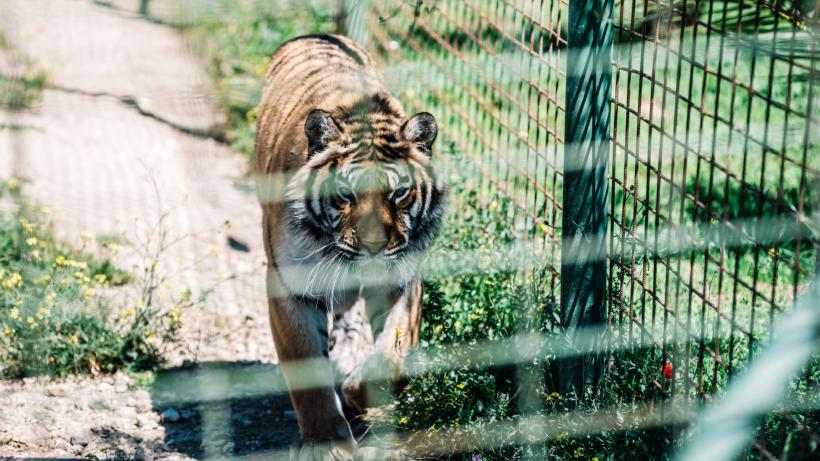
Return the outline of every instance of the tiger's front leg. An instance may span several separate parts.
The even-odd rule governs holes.
[[[363,409],[378,404],[372,400],[373,394],[368,392],[368,382],[379,376],[384,376],[385,370],[392,381],[397,381],[403,371],[404,359],[409,348],[417,345],[419,340],[422,296],[422,279],[413,282],[399,294],[387,289],[373,288],[364,290],[365,305],[375,340],[374,349],[364,362],[350,373],[343,382],[342,390],[346,403],[353,408]]]
[[[300,441],[291,450],[290,459],[301,461],[347,461],[352,459],[355,445],[350,428],[343,414],[339,398],[333,386],[333,369],[327,357],[327,318],[323,310],[292,298],[278,298],[269,296],[269,312],[274,340],[281,366],[297,416],[300,429]]]

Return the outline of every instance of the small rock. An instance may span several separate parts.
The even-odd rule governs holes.
[[[173,408],[168,408],[161,413],[160,417],[162,422],[177,422],[180,418],[179,413]]]
[[[125,384],[120,384],[115,387],[115,391],[118,393],[124,393],[128,390],[128,386]]]
[[[142,428],[149,427],[153,425],[151,419],[150,419],[145,416],[141,415],[137,415],[136,422],[136,426]]]
[[[64,386],[61,386],[57,387],[53,387],[47,390],[46,394],[51,397],[65,397],[69,395],[70,393],[68,389]]]
[[[137,446],[134,453],[133,457],[134,461],[147,461],[149,458],[142,447],[138,446]]]
[[[228,453],[232,451],[234,449],[235,445],[235,443],[233,442],[227,442],[222,448],[224,453]]]
[[[123,418],[129,421],[134,421],[137,417],[137,412],[135,408],[129,406],[125,406],[119,409],[119,415]]]
[[[288,419],[293,420],[297,420],[297,416],[295,411],[293,410],[286,410],[283,412],[283,416]]]
[[[92,436],[91,432],[87,430],[81,430],[71,435],[69,440],[72,445],[81,446],[87,446],[91,442]]]
[[[138,404],[136,400],[134,398],[130,397],[126,400],[126,406],[131,407],[136,407]]]
[[[112,403],[105,399],[94,399],[89,403],[89,407],[95,410],[108,410],[113,409]]]
[[[58,440],[54,441],[53,445],[55,449],[60,450],[67,452],[71,449],[71,444],[67,441],[64,439],[56,439]]]

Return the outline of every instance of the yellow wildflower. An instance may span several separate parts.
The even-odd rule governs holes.
[[[20,184],[19,181],[16,177],[11,177],[8,181],[7,184],[10,189],[18,189]]]
[[[12,289],[22,284],[22,276],[18,272],[14,272],[8,279],[3,282],[3,286],[7,288]]]
[[[33,246],[37,245],[38,241],[39,240],[35,237],[30,237],[26,239],[26,243],[30,246]]]
[[[467,386],[463,383],[460,383],[455,386],[459,389],[463,389]]]
[[[409,422],[409,418],[405,416],[399,419],[399,423],[400,425],[404,425],[408,423]]]
[[[68,337],[69,344],[76,345],[78,341],[78,337],[76,335],[72,335]]]
[[[9,313],[9,317],[13,320],[18,320],[19,318],[19,310],[15,307],[16,308],[12,308]]]
[[[147,329],[145,333],[145,337],[148,338],[150,338],[152,335],[152,333],[150,329]]]
[[[107,280],[107,278],[105,274],[98,274],[93,278],[100,284],[102,284],[106,282]]]
[[[36,249],[32,251],[31,254],[35,259],[36,260],[40,260],[40,251]]]
[[[83,291],[82,295],[83,299],[87,299],[95,295],[96,293],[95,289],[91,288],[87,288]]]
[[[33,228],[34,228],[33,224],[25,218],[21,218],[20,217],[19,222],[24,229],[28,232],[33,232]]]
[[[12,336],[13,332],[13,330],[9,327],[5,327],[4,330],[4,335],[7,336]]]

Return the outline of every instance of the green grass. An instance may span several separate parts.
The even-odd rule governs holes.
[[[0,74],[0,109],[11,111],[20,111],[30,109],[35,103],[39,101],[46,83],[46,74],[42,70],[38,70],[30,59],[15,50],[4,34],[0,30],[0,58],[5,61],[4,73]]]
[[[116,268],[111,259],[96,259],[89,254],[90,246],[95,245],[93,237],[86,235],[83,249],[70,248],[53,238],[48,220],[50,210],[28,204],[21,196],[21,184],[17,179],[0,183],[0,200],[4,205],[0,218],[0,358],[0,376],[16,378],[41,374],[60,376],[72,373],[108,373],[121,369],[141,370],[154,368],[162,363],[165,345],[174,340],[179,326],[179,316],[160,315],[154,307],[141,305],[125,306],[112,305],[108,295],[119,286],[133,281],[131,275]],[[97,252],[113,256],[110,243],[98,243]]]

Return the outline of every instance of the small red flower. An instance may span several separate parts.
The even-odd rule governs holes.
[[[662,366],[660,370],[661,373],[664,378],[668,380],[671,380],[673,376],[673,368],[670,362],[665,362]]]

